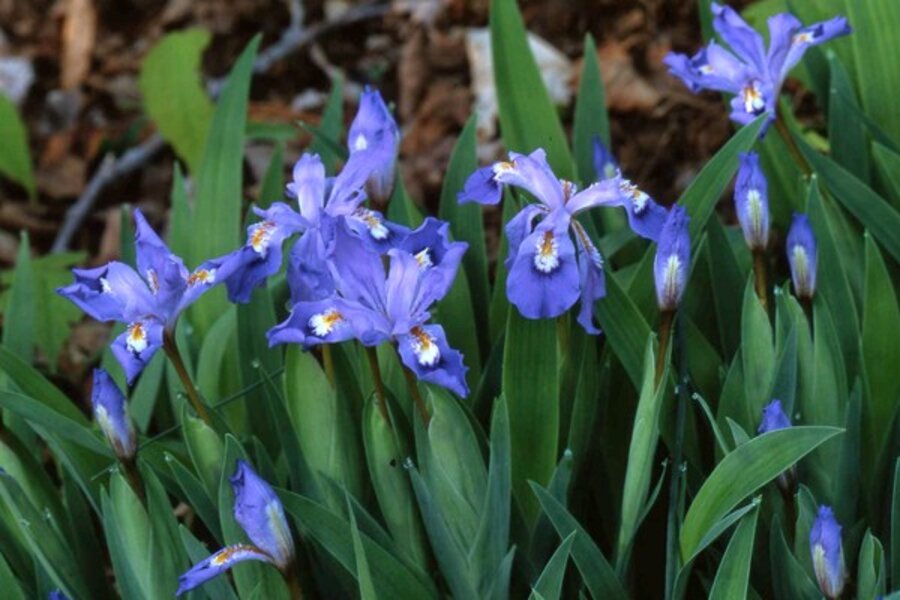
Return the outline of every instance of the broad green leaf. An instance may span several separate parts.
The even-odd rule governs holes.
[[[486,360],[486,354],[490,343],[488,325],[489,313],[484,309],[489,305],[490,293],[488,278],[488,264],[485,243],[485,238],[481,207],[476,203],[458,204],[457,193],[463,189],[466,179],[477,169],[476,142],[476,121],[474,115],[467,122],[458,139],[451,155],[442,187],[439,212],[440,218],[448,222],[455,240],[467,242],[469,246],[463,258],[463,268],[468,281],[476,322],[476,330],[479,334],[482,358]]]
[[[646,339],[651,335],[652,331],[650,327],[628,293],[624,290],[616,274],[607,270],[606,285],[606,296],[596,304],[596,315],[613,351],[624,367],[634,387],[638,390],[642,384],[642,362]]]
[[[655,382],[656,355],[653,337],[649,337],[645,346],[642,383],[633,425],[623,490],[622,509],[616,549],[616,571],[622,577],[626,571],[630,556],[630,549],[639,524],[640,514],[645,504],[649,490],[659,432],[659,417],[668,381],[667,368],[661,377],[658,386]]]
[[[528,482],[532,480],[544,485],[550,481],[558,457],[559,413],[559,389],[556,323],[552,320],[530,320],[520,315],[516,309],[511,308],[508,317],[503,363],[503,391],[509,410],[512,456],[512,483],[514,492],[523,510],[526,522],[533,523],[538,513],[538,504],[530,492]]]
[[[197,514],[210,532],[219,543],[223,543],[222,533],[216,508],[199,478],[170,454],[166,452],[165,459],[172,472],[173,477],[177,482],[187,503]]]
[[[710,600],[726,600],[747,597],[751,564],[753,555],[756,528],[759,511],[757,507],[742,518],[730,541],[716,573],[716,577],[709,595]]]
[[[355,558],[350,524],[343,518],[329,511],[321,505],[303,496],[285,491],[279,491],[286,512],[297,520],[318,544],[350,573],[355,574]],[[360,532],[362,543],[372,574],[376,591],[379,598],[415,599],[436,597],[437,593],[432,582],[421,571],[417,571],[404,562],[391,554],[364,533]]]
[[[830,427],[794,427],[763,434],[738,447],[721,461],[708,477],[694,498],[684,520],[680,536],[681,557],[691,557],[702,540],[714,524],[747,497],[827,440],[841,433],[841,429]]]
[[[890,573],[892,582],[900,582],[900,459],[896,460],[893,475],[893,484],[891,492],[890,535]]]
[[[710,279],[717,284],[712,286],[714,306],[717,318],[721,347],[726,358],[730,360],[740,343],[740,314],[739,309],[742,305],[741,289],[745,286],[746,273],[742,272],[727,240],[724,229],[718,218],[711,218],[706,228],[708,245]]]
[[[350,520],[350,527],[353,543],[355,563],[355,573],[359,586],[361,600],[377,600],[373,578],[362,541],[360,531],[357,525],[355,514],[350,503],[350,497],[347,493],[346,498],[348,506],[348,512]]]
[[[833,52],[827,52],[830,74],[830,93],[828,105],[828,129],[830,146],[834,160],[862,181],[868,184],[870,180],[870,170],[867,131],[865,125],[856,116],[858,111],[856,97],[848,75],[842,64]]]
[[[31,362],[34,352],[35,338],[34,334],[40,315],[37,314],[34,298],[35,288],[35,276],[32,264],[30,243],[27,232],[23,232],[20,237],[20,243],[16,259],[16,265],[9,295],[3,313],[2,345],[24,361]]]
[[[853,34],[847,37],[855,55],[855,67],[861,103],[866,113],[879,123],[894,140],[900,140],[900,116],[893,101],[893,96],[900,87],[900,73],[883,57],[900,55],[900,42],[896,35],[896,23],[900,22],[900,5],[892,0],[869,0],[865,2],[846,1],[844,5],[847,17],[853,28]]]
[[[240,244],[240,229],[243,215],[242,202],[242,175],[243,149],[252,66],[261,37],[257,35],[247,46],[235,64],[223,88],[212,118],[209,135],[196,174],[196,193],[190,241],[190,261],[192,268],[208,259],[222,255],[235,249]],[[226,302],[223,290],[213,290],[192,308],[196,326],[202,336],[209,330],[218,315],[225,311]]]
[[[0,589],[4,589],[4,596],[9,600],[25,600],[31,596],[26,596],[26,591],[17,579],[9,565],[1,553],[0,555]]]
[[[480,343],[477,331],[487,331],[480,327],[476,315],[486,316],[485,311],[477,309],[480,305],[474,304],[470,291],[468,279],[461,269],[456,275],[454,282],[447,294],[437,304],[432,313],[438,322],[442,323],[449,345],[463,354],[463,362],[468,369],[466,373],[466,381],[471,389],[476,388],[481,376]]]
[[[4,175],[22,186],[27,191],[30,198],[35,198],[36,192],[31,160],[29,152],[28,135],[26,126],[14,104],[4,93],[0,93],[0,139],[4,140],[0,150],[0,174]]]
[[[592,35],[586,33],[584,41],[583,61],[575,110],[573,130],[573,143],[578,177],[582,184],[586,185],[604,176],[604,174],[595,172],[593,142],[595,137],[599,138],[605,146],[610,147],[610,135],[604,88],[594,39]]]
[[[741,355],[743,362],[744,394],[745,408],[742,425],[751,429],[759,418],[762,409],[771,399],[772,388],[776,366],[776,357],[772,330],[768,315],[754,292],[753,282],[748,280],[744,294],[741,327],[742,334]]]
[[[0,496],[18,523],[34,559],[50,576],[55,584],[59,587],[70,597],[91,597],[73,556],[71,549],[59,533],[53,521],[47,518],[30,502],[20,486],[9,474],[0,471]]]
[[[497,94],[501,135],[508,150],[527,153],[542,147],[547,153],[547,159],[558,177],[569,180],[574,179],[574,166],[559,117],[546,89],[528,43],[526,30],[516,0],[492,0],[489,21],[495,85]],[[516,411],[511,409],[511,416]]]
[[[700,234],[705,227],[708,220],[713,214],[718,199],[738,168],[739,154],[750,150],[757,138],[760,130],[768,117],[763,115],[740,129],[706,164],[683,194],[679,202],[684,206],[691,218],[690,225],[690,235],[695,244],[700,238]]]
[[[56,412],[84,427],[89,427],[89,421],[78,407],[56,387],[39,372],[27,363],[4,347],[0,347],[0,370],[10,378],[24,395],[37,400]]]
[[[900,214],[892,206],[869,187],[833,161],[815,151],[800,137],[795,135],[800,150],[828,188],[842,205],[855,217],[859,220],[896,260],[900,260]]]
[[[796,558],[787,545],[782,532],[783,526],[779,518],[774,518],[770,530],[768,551],[769,550],[774,596],[777,600],[819,600],[822,596],[817,585]]]
[[[900,155],[889,147],[877,142],[873,142],[872,147],[872,154],[880,177],[894,208],[900,207]]]
[[[321,135],[315,135],[309,147],[309,152],[319,154],[328,174],[334,174],[338,160],[343,160],[347,157],[343,152],[335,153],[331,146],[323,141],[323,137],[336,141],[342,139],[343,121],[344,80],[343,75],[339,74],[332,77],[332,87],[320,121],[317,130]]]
[[[872,441],[877,455],[889,430],[900,390],[900,381],[887,366],[900,363],[900,346],[896,343],[900,336],[900,310],[890,274],[877,246],[870,236],[866,235],[865,289],[861,345],[864,371],[868,386],[865,410],[864,438]]]
[[[865,535],[859,553],[857,583],[857,598],[878,598],[884,596],[886,583],[886,574],[883,544],[868,530]]]
[[[272,202],[283,198],[285,186],[284,183],[284,144],[279,142],[275,146],[273,150],[261,184],[257,204],[261,208],[268,208]]]
[[[212,37],[209,31],[197,28],[169,33],[152,48],[143,61],[138,84],[144,100],[144,109],[155,123],[163,137],[172,145],[175,151],[188,165],[192,173],[196,174],[200,164],[210,127],[213,111],[213,106],[205,91],[201,76],[201,58]]]
[[[71,441],[102,456],[113,457],[112,453],[109,448],[91,429],[61,413],[40,401],[19,393],[0,390],[0,405],[28,421],[41,425],[54,435]]]
[[[426,568],[428,557],[425,537],[408,474],[402,465],[408,453],[400,433],[379,412],[374,394],[366,402],[362,418],[363,438],[370,480],[385,524],[397,546],[406,554],[407,558],[422,569]]]
[[[562,590],[562,586],[571,549],[577,532],[573,531],[560,544],[545,566],[539,577],[532,587],[532,591],[529,600],[536,600],[540,598],[547,600],[559,600]]]
[[[553,497],[547,490],[532,482],[530,486],[537,497],[544,512],[548,516],[561,539],[565,539],[575,533],[571,554],[591,595],[595,600],[624,599],[627,595],[611,566],[590,536],[558,500]]]

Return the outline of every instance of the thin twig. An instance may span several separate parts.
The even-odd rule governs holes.
[[[51,248],[52,253],[64,252],[68,248],[75,233],[87,217],[102,192],[110,185],[146,164],[166,144],[159,134],[155,134],[117,158],[112,154],[107,154],[78,199],[67,211],[64,221]],[[253,65],[254,74],[266,73],[276,63],[314,41],[320,36],[332,30],[383,15],[391,10],[390,4],[368,3],[349,9],[334,21],[321,22],[309,27],[302,26],[303,10],[291,9],[291,24],[285,29],[278,41],[259,54]],[[217,97],[228,77],[221,77],[210,81],[207,87],[213,98]]]

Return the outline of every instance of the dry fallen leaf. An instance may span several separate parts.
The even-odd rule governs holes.
[[[61,88],[66,89],[72,89],[78,87],[89,73],[96,36],[97,18],[96,10],[93,4],[93,0],[67,0],[62,31],[61,66]]]
[[[610,110],[626,112],[631,111],[641,111],[648,112],[658,105],[662,98],[660,92],[635,70],[631,57],[621,44],[610,42],[602,46],[598,52],[607,102]]]

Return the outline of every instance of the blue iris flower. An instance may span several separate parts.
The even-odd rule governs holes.
[[[429,308],[446,294],[452,284],[467,244],[449,241],[447,224],[427,218],[421,227],[409,235],[404,246],[389,250],[386,255],[388,266],[386,272],[381,256],[370,251],[345,223],[335,229],[335,246],[327,264],[336,289],[325,299],[299,301],[294,304],[288,318],[268,332],[269,344],[298,343],[306,347],[355,339],[369,347],[388,341],[395,342],[402,361],[421,380],[443,386],[464,398],[468,393],[462,354],[448,346],[443,327],[427,323],[430,318]]]
[[[775,399],[769,404],[763,408],[761,421],[757,432],[761,434],[791,427],[791,423],[789,418],[785,413],[782,407],[780,400]]]
[[[799,298],[810,299],[814,296],[816,288],[817,260],[817,242],[808,218],[805,214],[795,213],[788,234],[786,242],[786,249],[795,293]]]
[[[73,284],[57,289],[58,293],[70,300],[90,316],[99,321],[118,321],[126,324],[126,330],[114,340],[111,350],[124,369],[129,384],[136,378],[163,343],[164,334],[173,332],[179,315],[209,289],[227,277],[226,256],[206,261],[193,271],[188,271],[181,258],[175,256],[149,225],[139,210],[135,210],[137,271],[120,262],[113,262],[101,267],[89,269],[72,269],[76,279]]]
[[[760,165],[760,159],[758,154],[754,152],[749,152],[740,155],[740,165],[735,183],[734,198],[736,214],[746,242],[750,249],[760,251],[765,250],[768,244],[769,230],[769,207],[767,191],[767,181]]]
[[[407,228],[389,222],[377,211],[363,206],[368,194],[374,199],[386,201],[393,186],[399,132],[378,91],[367,90],[361,98],[359,110],[349,130],[350,155],[341,172],[335,178],[327,178],[323,163],[317,154],[304,154],[293,167],[292,180],[286,187],[287,196],[296,201],[296,207],[284,202],[275,202],[268,210],[253,209],[261,221],[248,226],[246,244],[230,256],[232,274],[226,282],[230,299],[234,302],[249,302],[252,291],[281,268],[284,241],[295,234],[303,233],[289,254],[288,278],[293,301],[320,299],[329,295],[333,287],[325,262],[333,244],[333,231],[337,221],[345,221],[373,252],[383,252],[397,244],[408,232]]]
[[[125,397],[116,384],[105,370],[99,368],[94,370],[93,377],[92,402],[94,418],[119,458],[126,461],[132,460],[135,456],[137,444],[136,434],[131,421],[127,413]]]
[[[606,295],[602,257],[583,227],[575,218],[580,213],[597,206],[622,206],[631,202],[621,189],[624,180],[617,176],[597,182],[579,192],[573,183],[558,179],[547,162],[545,152],[540,148],[528,155],[510,153],[510,160],[476,170],[469,178],[457,198],[460,203],[474,201],[483,204],[495,204],[500,201],[504,184],[529,192],[538,202],[526,205],[505,227],[510,252],[505,262],[509,272],[506,288],[509,301],[528,319],[553,318],[566,312],[581,299],[578,321],[588,333],[598,334],[599,330],[593,323],[594,302]]]
[[[811,556],[815,574],[821,591],[830,600],[840,597],[844,587],[846,578],[846,570],[842,546],[841,534],[842,528],[835,519],[832,509],[827,506],[820,506],[817,516],[810,530],[809,539]]]
[[[685,290],[689,273],[691,260],[691,243],[689,233],[689,218],[686,211],[683,207],[676,205],[670,211],[660,235],[654,262],[654,277],[658,306],[661,311],[673,311],[677,309]]]
[[[788,13],[773,15],[768,21],[770,43],[766,51],[762,36],[750,27],[738,13],[729,7],[714,3],[711,7],[715,32],[730,46],[731,52],[712,41],[692,57],[678,53],[670,53],[664,60],[671,74],[678,76],[694,93],[706,89],[732,94],[730,119],[741,124],[748,123],[763,113],[769,114],[769,123],[775,118],[778,93],[790,70],[798,64],[807,49],[852,32],[845,17],[837,17],[805,27],[797,18]]]
[[[270,563],[286,575],[293,566],[295,551],[293,539],[280,500],[269,485],[244,460],[238,460],[235,474],[230,479],[234,495],[234,517],[253,544],[239,543],[223,548],[194,566],[180,577],[177,595],[181,595],[197,587],[240,562],[252,560]]]

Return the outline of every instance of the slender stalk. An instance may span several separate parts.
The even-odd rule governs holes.
[[[656,360],[654,387],[658,386],[663,374],[665,367],[667,351],[671,336],[671,331],[675,313],[672,311],[663,311],[660,318],[659,335],[659,345]]]
[[[372,377],[374,382],[377,405],[380,413],[385,422],[390,426],[391,422],[387,410],[384,385],[380,370],[376,349],[375,347],[366,347],[365,349]]]
[[[409,391],[413,399],[417,409],[426,427],[429,425],[431,417],[419,391],[416,377],[414,373],[405,366],[403,366],[403,371]]]
[[[132,489],[138,497],[142,504],[146,504],[146,499],[145,492],[141,476],[137,467],[136,462],[133,458],[129,460],[121,460],[120,463],[127,481]]]
[[[788,148],[790,153],[800,169],[807,176],[811,174],[812,170],[808,163],[800,151],[783,118],[779,114],[776,119],[775,126]]]
[[[290,598],[293,600],[302,600],[303,596],[301,583],[298,575],[296,566],[292,564],[283,573],[284,578],[288,586]]]
[[[166,354],[173,365],[186,390],[189,399],[195,411],[198,415],[207,425],[212,426],[212,422],[198,391],[194,385],[184,363],[176,344],[173,331],[166,329],[164,336],[163,347]]]
[[[665,596],[666,600],[673,600],[675,583],[680,564],[678,537],[679,533],[678,512],[683,490],[681,489],[682,477],[682,461],[687,402],[688,404],[686,362],[683,319],[679,319],[677,326],[676,339],[677,360],[679,369],[679,382],[676,401],[676,424],[674,445],[672,454],[673,468],[669,491],[669,501],[667,515],[666,572],[666,581]]]
[[[321,349],[323,365],[328,380],[333,389],[335,386],[335,378],[334,365],[331,347],[329,344],[322,344],[320,347]]]
[[[753,249],[753,267],[755,279],[755,291],[764,309],[768,313],[767,294],[767,283],[765,257],[765,250]]]

